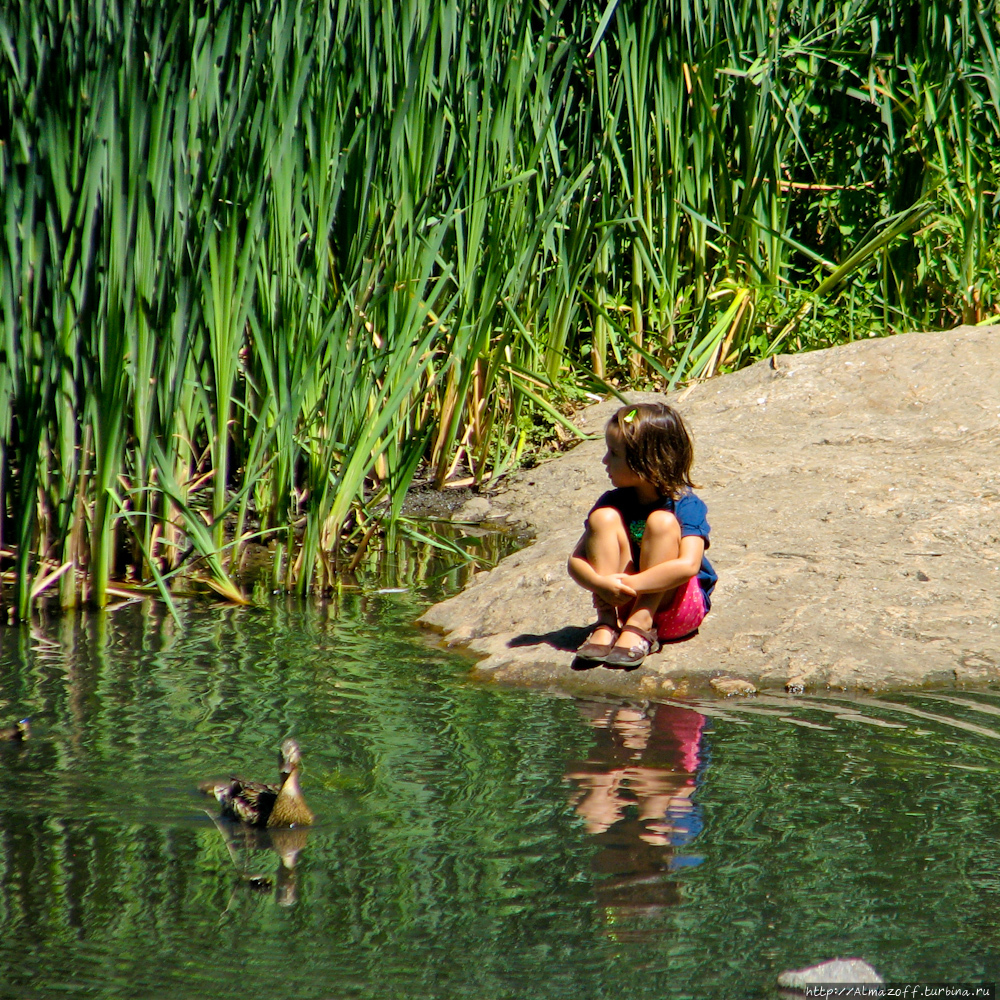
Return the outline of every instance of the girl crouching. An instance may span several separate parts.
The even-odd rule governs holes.
[[[613,415],[606,428],[607,452],[603,461],[614,489],[601,495],[585,522],[586,529],[569,560],[568,572],[579,585],[592,592],[598,619],[588,640],[576,652],[580,658],[619,667],[636,667],[665,640],[680,639],[695,632],[708,611],[717,576],[704,554],[710,543],[706,504],[694,494],[690,471],[693,460],[693,446],[680,415],[669,404],[653,403],[624,406]]]

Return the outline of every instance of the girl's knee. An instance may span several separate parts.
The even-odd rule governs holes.
[[[680,525],[678,520],[672,512],[661,510],[654,510],[648,517],[646,523],[646,532],[651,538],[667,540],[676,539],[679,545],[680,539]]]
[[[652,511],[647,520],[641,544],[641,565],[643,569],[678,557],[680,552],[681,534],[680,524],[674,514],[662,510]]]
[[[588,526],[592,532],[611,532],[624,531],[625,527],[621,513],[613,507],[600,507],[591,511],[588,517]]]

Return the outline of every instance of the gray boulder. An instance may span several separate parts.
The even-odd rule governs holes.
[[[593,501],[609,486],[602,463],[604,424],[619,402],[610,400],[580,412],[576,423],[593,438],[535,469],[523,471],[491,499],[491,515],[531,530],[537,541],[478,576],[466,591],[427,611],[421,622],[481,656],[477,674],[496,682],[629,697],[648,697],[651,692],[711,693],[711,677],[737,677],[769,690],[885,690],[925,685],[988,684],[1000,678],[1000,326],[864,340],[831,349],[777,358],[696,385],[670,397],[692,429],[696,449],[695,478],[708,505],[712,534],[709,555],[720,577],[711,612],[694,639],[667,645],[637,670],[573,669],[574,651],[594,617],[589,595],[571,582],[564,566]],[[664,397],[629,393],[630,400]]]

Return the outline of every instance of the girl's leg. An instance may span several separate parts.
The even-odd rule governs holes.
[[[676,517],[670,512],[659,510],[651,513],[647,520],[640,551],[640,571],[667,561],[679,558],[681,537],[680,526]],[[653,627],[653,617],[660,607],[668,604],[675,594],[672,590],[639,595],[629,616],[627,623],[647,631]],[[628,649],[635,645],[638,640],[634,633],[623,632],[615,645]]]
[[[591,512],[588,521],[588,530],[585,542],[585,558],[598,574],[605,575],[627,571],[631,563],[631,546],[621,514],[616,508],[602,507]],[[615,640],[618,623],[616,609],[595,595],[594,599],[599,625],[588,641],[597,644],[609,644]]]

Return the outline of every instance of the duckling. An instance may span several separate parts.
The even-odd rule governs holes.
[[[278,827],[309,826],[315,817],[305,801],[298,783],[298,773],[301,763],[301,754],[297,742],[287,738],[282,744],[279,760],[280,782],[276,784],[247,781],[236,777],[224,782],[210,781],[201,783],[199,787],[202,791],[213,796],[222,804],[222,816],[256,827]]]
[[[22,741],[27,740],[30,736],[29,718],[25,718],[18,721],[11,726],[0,729],[0,740],[9,741]]]

